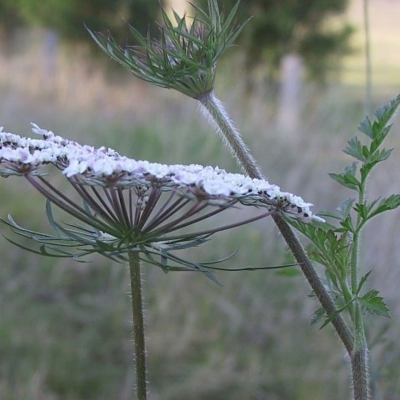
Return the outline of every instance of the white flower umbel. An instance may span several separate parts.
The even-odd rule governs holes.
[[[221,204],[225,201],[236,201],[244,205],[250,205],[258,207],[265,207],[275,213],[279,213],[306,221],[324,221],[319,217],[313,214],[310,208],[312,204],[306,202],[300,197],[287,192],[281,191],[279,187],[265,180],[252,178],[239,174],[229,173],[222,169],[197,165],[167,165],[134,160],[119,154],[114,150],[102,147],[97,149],[93,147],[80,144],[63,138],[32,124],[34,132],[42,136],[42,139],[25,138],[11,133],[0,132],[0,172],[1,176],[16,175],[40,175],[43,167],[49,164],[56,166],[69,179],[78,179],[80,183],[107,187],[132,188],[156,187],[164,192],[174,190],[186,197],[206,200],[211,203]]]

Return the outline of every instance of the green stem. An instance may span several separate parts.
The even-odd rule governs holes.
[[[368,364],[368,353],[366,349],[362,349],[354,352],[352,356],[351,362],[353,383],[353,400],[366,400],[370,399],[369,382],[369,371],[365,368]]]
[[[251,178],[264,179],[262,172],[241,138],[239,133],[233,125],[227,113],[218,99],[214,95],[212,91],[203,95],[198,99],[203,107],[202,111],[225,141],[244,170]],[[277,226],[298,263],[326,313],[330,315],[336,311],[336,307],[334,303],[295,234],[291,228],[283,218],[279,215],[274,215],[273,218]],[[334,327],[346,349],[350,357],[353,350],[353,337],[347,325],[342,317],[339,314],[332,322]]]
[[[293,255],[301,267],[302,271],[327,315],[330,315],[337,311],[337,309],[333,301],[308,257],[307,256],[301,244],[293,231],[283,218],[276,214],[273,218],[277,226],[280,231]],[[354,340],[349,328],[340,314],[334,319],[332,320],[332,324],[351,358],[351,356],[353,349],[353,344]]]
[[[356,304],[355,311],[356,318],[355,321],[355,340],[354,349],[351,355],[351,364],[353,388],[353,396],[354,400],[366,400],[370,399],[370,393],[369,356],[369,352],[365,335],[362,314],[359,304]]]
[[[369,393],[370,380],[369,373],[369,367],[368,346],[365,334],[365,329],[361,307],[358,301],[356,301],[353,308],[354,334],[354,340],[353,351],[351,354],[351,362],[353,385],[354,400],[366,400],[370,398]],[[350,271],[351,287],[353,296],[358,296],[359,276],[358,277],[359,263],[359,253],[361,238],[362,220],[359,214],[357,214],[356,225],[356,229],[353,235],[352,243]],[[359,194],[358,203],[363,204],[365,200],[366,184],[366,179],[359,189]]]
[[[350,273],[351,287],[353,295],[356,295],[357,293],[359,281],[358,274],[359,254],[361,237],[362,223],[362,219],[360,215],[361,214],[357,214],[355,229],[353,234],[352,243],[350,265]],[[363,204],[365,200],[366,184],[366,177],[360,186],[359,190],[358,199],[358,204]]]
[[[230,149],[233,155],[237,160],[239,164],[248,175],[253,178],[264,179],[262,172],[241,137],[240,134],[233,124],[223,106],[221,102],[217,99],[212,91],[202,95],[198,99],[203,108],[200,108],[208,120],[214,127],[225,143]]]
[[[349,314],[353,322],[354,314],[354,306],[353,302],[354,296],[352,295],[352,291],[348,283],[347,278],[348,277],[344,277],[340,276],[339,281],[340,279],[340,286],[343,296],[345,304],[349,304],[348,308],[349,310]]]
[[[135,354],[136,380],[136,391],[138,400],[147,400],[147,391],[146,387],[147,385],[146,376],[147,372],[146,367],[146,353],[144,331],[143,308],[143,303],[141,281],[140,260],[138,254],[132,251],[129,255],[130,280],[131,284],[132,313],[133,317],[133,330]]]

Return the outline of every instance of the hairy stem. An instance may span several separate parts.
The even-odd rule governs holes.
[[[263,175],[259,167],[241,137],[240,134],[233,124],[223,106],[221,102],[215,96],[213,92],[208,92],[199,97],[198,99],[201,105],[201,110],[207,119],[213,126],[217,132],[231,151],[233,155],[237,160],[239,164],[248,175],[253,178],[264,179]]]
[[[198,99],[203,107],[202,110],[210,122],[222,137],[243,169],[251,178],[264,179],[262,172],[241,138],[239,133],[232,123],[221,103],[215,96],[212,91],[203,95]],[[299,264],[305,276],[328,316],[337,310],[333,301],[308,257],[294,232],[284,219],[279,214],[272,217],[285,240],[289,248]],[[353,350],[353,337],[347,325],[339,314],[332,322],[333,325],[348,353],[350,358]]]
[[[354,329],[355,333],[354,338],[353,352],[351,354],[351,363],[353,390],[354,400],[368,400],[370,397],[369,385],[370,387],[369,367],[368,346],[365,334],[365,330],[362,312],[360,304],[356,301],[352,310],[352,318],[354,322]],[[360,214],[357,214],[356,229],[353,235],[350,262],[350,267],[351,289],[354,297],[358,295],[359,278],[358,274],[359,268],[359,252],[361,240],[361,235],[362,227]],[[366,186],[366,179],[360,188],[359,193],[358,203],[363,204],[365,200]]]
[[[146,365],[146,353],[144,331],[143,308],[143,303],[141,281],[140,260],[137,253],[131,252],[129,256],[130,279],[131,285],[132,312],[133,318],[133,330],[135,354],[136,382],[136,391],[138,400],[147,400],[146,376],[147,372]]]
[[[301,244],[293,231],[283,218],[276,214],[273,218],[293,255],[301,267],[302,271],[327,315],[333,314],[337,309],[331,297],[327,291],[315,269],[306,254]],[[353,342],[354,340],[350,330],[341,315],[339,315],[331,321],[347,352],[351,356],[353,349]]]
[[[352,374],[353,396],[354,400],[366,400],[370,399],[370,386],[369,363],[369,352],[365,335],[361,310],[360,305],[356,303],[355,312],[356,316],[355,321],[355,338],[354,349],[351,355],[351,370]]]

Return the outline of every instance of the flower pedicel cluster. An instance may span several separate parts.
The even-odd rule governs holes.
[[[42,139],[24,138],[17,135],[0,131],[0,175],[4,177],[15,175],[23,177],[48,200],[47,212],[50,223],[61,236],[55,237],[21,228],[10,216],[8,223],[16,233],[33,239],[41,244],[39,254],[63,257],[79,257],[96,252],[118,261],[126,261],[132,251],[141,254],[145,260],[166,270],[200,270],[207,273],[202,264],[191,263],[174,255],[174,251],[199,245],[207,240],[213,233],[235,227],[269,215],[279,214],[307,221],[324,221],[310,211],[310,203],[306,203],[299,197],[280,190],[278,186],[270,184],[264,180],[250,178],[240,174],[228,173],[221,169],[196,165],[166,165],[135,160],[119,155],[116,151],[102,147],[98,149],[62,138],[33,124],[33,132],[41,135]],[[240,205],[257,207],[262,212],[250,219],[195,233],[176,233],[182,229],[211,217],[227,209]],[[83,205],[74,201],[50,181],[48,165],[55,166],[69,182],[83,201]],[[52,204],[85,224],[85,227],[70,224],[66,227],[55,222],[51,209]],[[78,253],[67,253],[66,248],[80,249]],[[167,263],[173,261],[174,267]]]

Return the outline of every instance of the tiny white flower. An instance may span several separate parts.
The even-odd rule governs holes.
[[[54,134],[53,132],[42,129],[36,124],[35,123],[31,123],[32,129],[33,132],[39,135],[43,135],[45,137],[50,137],[54,136]]]
[[[71,159],[71,160],[68,166],[63,171],[64,175],[69,178],[73,176],[85,173],[87,169],[87,162],[85,161],[80,161],[76,159]]]

